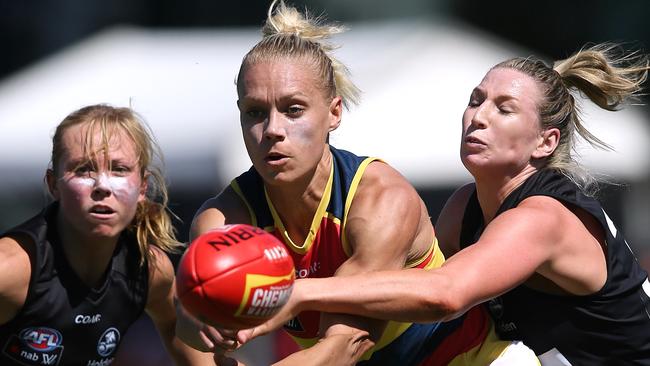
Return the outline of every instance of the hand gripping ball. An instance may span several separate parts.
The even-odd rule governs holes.
[[[209,325],[230,329],[243,329],[259,325],[274,315],[287,301],[290,295],[295,277],[294,264],[285,247],[276,237],[260,228],[242,224],[223,226],[203,234],[195,239],[190,245],[180,261],[176,276],[177,295],[184,308],[200,320]]]

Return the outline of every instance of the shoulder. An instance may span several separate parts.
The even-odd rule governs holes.
[[[393,235],[397,232],[408,237],[414,236],[422,226],[422,221],[429,221],[428,215],[421,199],[414,187],[396,170],[387,164],[379,161],[369,164],[360,182],[349,209],[346,226],[347,235],[353,234],[356,230],[375,232],[387,236]]]
[[[365,170],[360,182],[357,194],[367,195],[386,194],[395,195],[395,199],[402,198],[420,198],[412,185],[394,168],[382,161],[377,160],[370,163]]]
[[[454,191],[448,200],[446,204],[450,206],[450,208],[458,209],[462,209],[464,211],[467,204],[471,196],[475,192],[476,188],[474,181],[463,185]]]
[[[512,209],[520,215],[531,215],[535,217],[542,217],[551,222],[556,222],[552,218],[561,219],[564,213],[573,215],[569,209],[564,203],[557,199],[549,196],[541,195],[535,195],[524,198],[515,208]]]
[[[435,226],[439,244],[445,256],[449,257],[460,250],[460,235],[462,227],[462,220],[469,200],[475,189],[475,183],[467,183],[456,190],[449,198],[443,207],[437,219]]]
[[[400,217],[403,215],[411,215],[415,214],[419,217],[421,213],[422,200],[415,189],[396,169],[381,161],[375,161],[369,164],[362,177],[350,207],[349,211],[349,215],[370,215],[374,217],[380,218],[384,217],[389,218]]]
[[[516,207],[505,211],[496,217],[486,228],[483,236],[492,236],[496,234],[500,237],[506,237],[516,240],[526,238],[526,242],[540,244],[550,248],[564,242],[563,235],[571,226],[579,221],[575,215],[561,202],[554,198],[546,196],[530,196],[521,201]]]
[[[447,200],[438,218],[437,225],[447,225],[453,223],[459,224],[465,211],[470,198],[475,191],[475,183],[468,183],[455,190]]]
[[[514,208],[505,212],[512,211],[511,216],[511,220],[516,220],[520,222],[529,222],[539,228],[551,229],[555,232],[559,232],[569,227],[565,226],[571,221],[577,222],[578,217],[569,206],[563,202],[553,197],[542,195],[535,195],[524,199]]]
[[[226,188],[217,195],[206,200],[198,210],[193,220],[191,227],[191,240],[206,231],[225,224],[234,223],[251,223],[249,210],[246,204],[243,200],[229,184]]]
[[[161,249],[152,245],[150,247],[150,252],[149,261],[147,262],[149,275],[149,284],[147,306],[153,302],[160,301],[160,299],[168,295],[174,282],[175,272],[171,261],[165,252]]]
[[[0,325],[11,319],[19,310],[24,304],[27,296],[31,275],[31,264],[29,254],[34,245],[33,241],[26,235],[16,235],[0,238],[0,273],[3,273],[0,277]]]

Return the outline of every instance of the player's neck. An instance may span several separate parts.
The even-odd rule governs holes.
[[[286,184],[266,187],[267,193],[276,211],[283,223],[286,229],[290,233],[297,233],[297,236],[302,236],[300,233],[306,234],[309,230],[314,216],[324,195],[330,177],[332,162],[332,156],[329,148],[324,154],[318,165],[314,170],[314,173],[292,184]]]
[[[110,262],[119,238],[89,237],[76,230],[70,225],[64,223],[60,217],[57,222],[61,245],[67,261],[77,276],[89,287],[95,288],[101,285],[108,266]]]
[[[502,204],[509,195],[529,178],[533,174],[538,170],[533,167],[529,165],[517,174],[507,175],[503,175],[500,177],[490,177],[490,179],[482,179],[476,178],[476,186],[478,199],[483,213],[484,219],[486,224],[491,221]]]

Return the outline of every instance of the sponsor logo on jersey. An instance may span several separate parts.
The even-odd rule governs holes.
[[[321,267],[321,262],[313,262],[315,263],[311,263],[309,267],[303,268],[296,268],[295,271],[296,278],[306,278],[311,276],[319,271]]]
[[[77,324],[93,324],[97,323],[101,321],[101,314],[88,315],[84,315],[80,314],[81,315],[76,315],[74,318],[74,323]]]
[[[98,360],[89,360],[86,365],[87,366],[106,366],[111,365],[115,358],[113,357],[109,358],[106,358]]]
[[[3,349],[3,353],[15,361],[28,366],[37,365],[50,365],[55,366],[59,364],[63,350],[63,338],[60,332],[54,329],[45,327],[30,327],[22,330],[17,334],[11,336]]]
[[[20,332],[20,338],[31,348],[38,351],[44,352],[52,350],[59,346],[62,342],[62,335],[56,330],[51,328],[41,327],[36,327],[32,328],[27,328]]]
[[[97,349],[98,354],[103,357],[110,356],[116,350],[120,340],[120,332],[116,328],[112,327],[106,330],[101,336],[98,342]]]

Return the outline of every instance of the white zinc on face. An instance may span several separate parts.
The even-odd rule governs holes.
[[[86,176],[75,176],[69,179],[69,184],[81,188],[88,188],[92,189],[96,187],[102,189],[106,190],[116,197],[117,200],[125,203],[132,202],[137,202],[140,194],[140,186],[138,183],[127,177],[121,176],[113,176],[103,172],[98,174],[92,173]],[[62,177],[61,179],[66,179]]]

